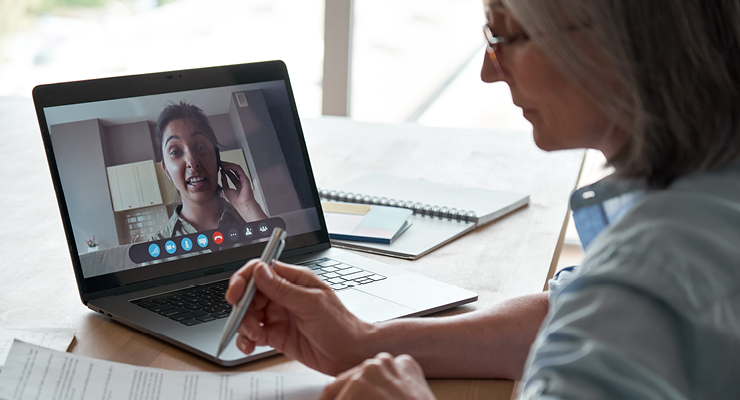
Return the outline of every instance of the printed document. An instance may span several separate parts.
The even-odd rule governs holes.
[[[0,327],[0,368],[1,370],[12,345],[15,339],[28,343],[61,351],[66,351],[73,339],[76,331],[71,328],[62,328]]]
[[[10,351],[4,368],[0,373],[0,400],[47,399],[62,399],[149,400],[172,399],[195,400],[203,399],[226,400],[246,399],[253,400],[292,400],[317,399],[324,387],[334,379],[318,373],[273,373],[265,372],[221,373],[174,371],[130,365],[94,359],[15,341]]]

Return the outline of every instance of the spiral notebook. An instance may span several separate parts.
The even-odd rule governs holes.
[[[325,200],[409,208],[415,212],[409,219],[411,227],[391,244],[372,243],[341,240],[331,240],[332,244],[339,247],[408,259],[416,259],[436,249],[471,230],[488,223],[528,204],[529,195],[503,191],[469,188],[420,180],[403,178],[385,174],[373,173],[330,189],[320,189],[320,196]]]

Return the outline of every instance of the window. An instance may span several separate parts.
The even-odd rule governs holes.
[[[0,3],[0,95],[29,96],[36,84],[275,59],[283,59],[288,66],[299,111],[302,117],[315,117],[321,114],[324,17],[324,0],[16,0]],[[483,18],[481,0],[354,0],[354,28],[350,112],[354,119],[381,122],[417,121],[433,125],[517,128],[528,129],[528,125],[514,107],[504,84],[484,85],[476,74],[483,55],[483,43],[479,27]]]

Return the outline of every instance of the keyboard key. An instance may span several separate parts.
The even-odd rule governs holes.
[[[342,263],[338,264],[333,266],[336,268],[340,269],[355,268],[350,265]]]
[[[204,307],[198,304],[188,304],[183,307],[186,308],[190,310],[198,310],[203,308]]]
[[[339,271],[339,269],[331,266],[326,267],[322,268],[323,271],[328,272],[332,272]]]
[[[144,299],[143,300],[139,300],[132,302],[135,304],[141,307],[146,308],[151,308],[159,305],[160,304]]]
[[[171,317],[180,314],[184,314],[192,311],[184,308],[173,308],[162,312],[160,312],[160,314],[167,317]]]
[[[230,305],[227,303],[223,304],[220,304],[216,307],[219,308],[229,311],[231,310],[231,305]]]
[[[227,312],[218,312],[220,313],[215,313],[209,314],[213,317],[219,319],[225,318],[229,316],[229,313]]]
[[[209,314],[204,311],[200,310],[196,311],[192,311],[184,313],[177,314],[169,316],[169,318],[174,320],[177,321],[182,321],[188,319],[194,318]]]
[[[161,313],[161,312],[173,309],[175,309],[175,307],[171,305],[167,304],[162,304],[164,305],[159,305],[155,307],[149,308],[149,310],[154,312]]]
[[[354,267],[350,267],[350,268],[343,269],[338,271],[337,273],[344,276],[345,275],[353,274],[355,273],[362,272],[363,270],[359,268]]]
[[[194,318],[190,319],[189,319],[178,321],[181,323],[187,326],[191,326],[199,324],[203,322]]]
[[[329,286],[334,290],[339,290],[343,289],[348,288],[348,286],[340,283],[336,283]]]
[[[362,271],[352,274],[345,275],[341,276],[345,279],[350,280],[356,280],[356,279],[374,275],[372,272],[365,271]]]
[[[322,279],[336,278],[340,276],[340,275],[335,272],[329,272],[327,273],[322,275]]]
[[[330,278],[332,279],[327,279],[326,281],[333,284],[343,283],[344,281],[344,279],[340,278]]]
[[[325,261],[316,263],[322,267],[329,267],[340,263],[340,262],[333,260],[329,260]]]
[[[381,275],[376,275],[378,274],[369,277],[369,278],[375,281],[379,281],[385,279],[386,279],[386,277]]]
[[[210,315],[206,315],[198,317],[194,318],[196,319],[203,322],[207,322],[211,321],[216,320],[216,318]]]

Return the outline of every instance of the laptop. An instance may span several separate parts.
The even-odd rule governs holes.
[[[255,63],[43,85],[34,88],[33,97],[82,302],[91,310],[224,366],[233,366],[277,353],[269,347],[259,347],[251,354],[243,354],[233,343],[217,358],[218,342],[231,308],[223,299],[229,276],[249,259],[259,257],[274,227],[284,228],[288,235],[281,260],[308,268],[333,288],[345,306],[359,318],[371,322],[428,314],[478,300],[475,293],[342,250],[331,247],[285,63],[278,61]]]

